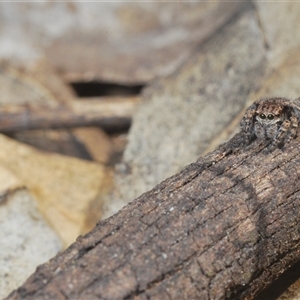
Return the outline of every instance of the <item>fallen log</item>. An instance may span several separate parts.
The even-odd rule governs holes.
[[[7,133],[18,131],[36,129],[48,129],[67,128],[85,126],[100,126],[107,130],[121,130],[128,129],[132,116],[139,101],[139,97],[113,97],[107,98],[103,97],[100,99],[87,99],[78,101],[71,101],[66,105],[57,105],[53,106],[37,104],[9,105],[0,105],[0,132]]]
[[[74,244],[45,264],[38,267],[36,271],[25,283],[6,298],[10,300],[23,299],[187,299],[252,299],[300,258],[300,237],[299,233],[300,211],[300,166],[299,137],[285,145],[283,149],[277,149],[267,154],[264,150],[267,142],[257,140],[245,147],[243,134],[238,133],[231,140],[197,161],[187,166],[179,173],[157,185],[154,189],[142,195],[113,216],[101,222],[88,234],[78,238]]]

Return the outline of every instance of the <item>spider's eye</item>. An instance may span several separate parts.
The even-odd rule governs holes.
[[[270,120],[273,120],[274,119],[274,115],[270,114],[266,117]]]
[[[262,119],[265,119],[266,117],[266,115],[265,114],[261,114],[258,116]]]

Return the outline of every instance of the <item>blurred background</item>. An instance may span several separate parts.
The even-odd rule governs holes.
[[[242,2],[209,1],[145,2],[125,1],[111,2],[40,1],[36,2],[0,2],[0,227],[0,279],[0,297],[17,287],[34,271],[35,267],[75,241],[78,236],[92,229],[99,220],[110,216],[142,193],[227,140],[239,130],[239,122],[246,107],[260,97],[281,96],[293,99],[300,95],[300,58],[299,54],[300,36],[300,4],[295,1],[281,2],[252,1]],[[295,291],[287,290],[290,299]]]

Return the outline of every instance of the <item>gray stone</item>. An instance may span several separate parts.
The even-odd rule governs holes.
[[[52,2],[38,3],[0,3],[0,20],[1,24],[0,39],[0,57],[26,64],[34,62],[45,55],[67,80],[77,81],[93,79],[129,83],[135,83],[146,82],[158,75],[164,75],[172,73],[188,56],[191,49],[208,37],[244,5],[243,3],[218,1],[204,2],[185,1],[170,3],[164,3],[159,1],[145,2],[116,1],[112,3],[100,1],[92,3],[76,2]]]
[[[57,236],[44,220],[38,211],[35,202],[26,189],[20,189],[9,193],[5,196],[0,196],[0,243],[1,247],[0,256],[0,298],[7,296],[11,291],[21,285],[34,270],[39,265],[45,262],[62,250],[62,244]]]
[[[260,21],[262,31],[264,35],[265,42],[268,48],[269,61],[271,65],[277,66],[283,59],[287,58],[291,49],[298,48],[299,53],[300,39],[300,32],[298,29],[300,25],[300,20],[299,16],[300,12],[300,6],[298,1],[274,1],[270,2],[266,1],[260,1],[256,0],[255,2],[259,19]]]
[[[231,22],[201,48],[173,75],[155,82],[144,92],[144,100],[135,116],[129,136],[128,146],[125,151],[123,162],[118,169],[115,182],[116,192],[113,196],[113,200],[106,207],[105,217],[116,211],[123,205],[151,188],[160,181],[180,170],[185,165],[197,159],[200,154],[204,153],[216,136],[221,133],[232,120],[243,109],[249,93],[258,87],[265,73],[266,61],[263,39],[254,11],[250,9]]]

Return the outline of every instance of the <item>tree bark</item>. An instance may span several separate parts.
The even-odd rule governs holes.
[[[4,105],[0,106],[0,132],[11,132],[23,130],[37,129],[66,128],[82,126],[92,126],[97,125],[109,130],[120,130],[129,127],[133,114],[140,97],[106,98],[102,97],[101,100],[97,99],[76,101],[71,101],[66,105],[58,105],[53,107],[45,105],[44,106],[31,104],[19,105]]]
[[[128,205],[115,215],[101,222],[89,233],[79,239],[66,250],[45,264],[37,268],[36,272],[19,288],[10,294],[6,299],[106,299],[252,299],[284,271],[300,258],[299,224],[300,220],[300,168],[299,137],[282,148],[270,152],[266,151],[266,142],[257,140],[249,146],[245,146],[243,136],[239,133],[228,142],[209,154],[184,168],[181,172],[166,180]]]

